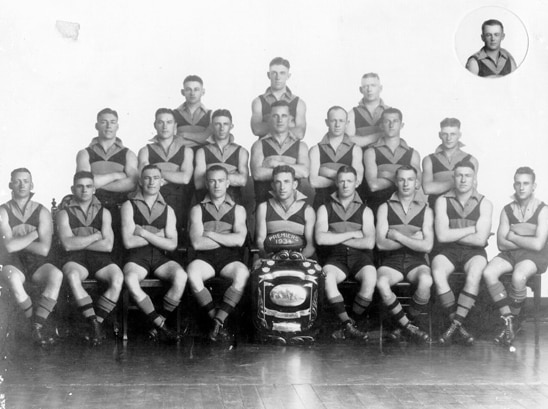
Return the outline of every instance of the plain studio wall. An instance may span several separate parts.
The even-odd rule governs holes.
[[[513,171],[524,164],[534,168],[538,176],[537,197],[548,201],[548,136],[546,131],[548,72],[548,4],[541,1],[464,1],[442,2],[435,0],[359,1],[214,1],[192,2],[159,1],[151,3],[97,1],[3,2],[0,17],[0,130],[2,141],[0,153],[0,201],[9,200],[9,171],[25,165],[33,172],[37,200],[47,205],[68,193],[75,167],[75,154],[95,136],[95,113],[106,106],[118,110],[120,117],[119,137],[136,153],[153,135],[154,111],[160,107],[175,107],[182,103],[182,79],[189,74],[198,74],[204,79],[206,91],[203,101],[209,109],[228,108],[233,112],[235,140],[249,149],[255,139],[249,125],[251,100],[266,89],[268,63],[274,56],[283,56],[292,63],[289,87],[306,101],[308,126],[305,141],[311,147],[327,132],[323,118],[331,105],[355,106],[361,96],[358,89],[362,73],[379,72],[384,89],[382,96],[385,102],[404,111],[403,138],[424,156],[432,152],[438,144],[439,121],[450,115],[462,120],[463,143],[480,161],[478,190],[494,202],[493,228],[495,232],[501,208],[511,199]],[[465,58],[481,48],[479,24],[484,16],[505,19],[507,37],[502,44],[522,63],[517,71],[508,76],[493,80],[474,77],[463,68]],[[77,40],[55,28],[57,20],[80,24]],[[490,257],[497,253],[494,239],[488,249]]]

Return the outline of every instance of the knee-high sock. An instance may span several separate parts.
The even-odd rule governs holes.
[[[362,297],[360,294],[356,294],[356,297],[354,298],[353,305],[353,312],[357,315],[359,315],[363,314],[366,309],[370,304],[372,300],[369,298]]]
[[[511,311],[514,316],[518,316],[520,314],[522,306],[526,299],[527,292],[526,287],[519,289],[516,288],[512,285],[510,289],[510,296],[511,300],[510,307]]]
[[[136,302],[137,306],[145,313],[153,324],[158,327],[162,326],[166,318],[157,313],[151,300],[149,296],[145,296],[142,300]]]
[[[463,291],[460,292],[458,299],[457,306],[457,310],[455,315],[455,319],[461,323],[463,322],[470,311],[473,307],[477,298],[477,296],[473,294]]]
[[[95,319],[96,317],[95,311],[93,307],[93,303],[91,297],[89,296],[85,296],[84,298],[78,299],[75,300],[76,304],[77,305],[79,310],[86,319],[91,320]]]
[[[511,310],[510,309],[508,296],[504,286],[501,282],[498,282],[488,287],[488,291],[495,305],[499,310],[502,316],[507,316],[511,314]]]
[[[96,303],[96,311],[97,319],[101,324],[116,306],[116,303],[103,295],[101,295]]]
[[[57,302],[57,301],[51,298],[41,295],[37,303],[34,313],[34,321],[39,324],[43,326],[45,323],[48,317],[53,310]]]
[[[444,309],[451,319],[453,319],[455,312],[455,298],[454,293],[450,290],[447,292],[439,295],[439,300],[442,307]]]
[[[396,296],[392,294],[391,298],[385,301],[385,305],[387,306],[388,311],[394,318],[400,326],[405,328],[409,324],[409,320],[405,314],[401,305]]]
[[[334,297],[327,300],[332,306],[334,311],[338,316],[342,323],[349,321],[350,321],[350,317],[346,311],[343,298],[342,295],[338,295]]]
[[[166,317],[170,314],[177,308],[180,303],[180,300],[176,300],[171,298],[166,295],[165,295],[163,299],[163,304],[162,315],[166,316]]]
[[[223,300],[214,318],[223,323],[228,315],[232,312],[243,296],[243,292],[236,290],[232,285],[224,292]]]
[[[215,318],[215,306],[212,299],[211,293],[205,287],[195,294],[196,299],[200,307],[201,307],[206,311],[210,318]]]
[[[408,308],[408,314],[410,319],[412,320],[422,313],[426,312],[429,301],[429,297],[427,298],[422,298],[415,292],[412,297],[410,304]]]
[[[29,296],[26,299],[19,303],[19,306],[23,311],[26,317],[30,319],[31,318],[33,313],[32,308],[32,301]]]

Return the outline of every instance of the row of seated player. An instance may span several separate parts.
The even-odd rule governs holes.
[[[405,278],[418,286],[411,307],[411,318],[427,306],[433,280],[441,303],[452,322],[439,340],[447,344],[456,333],[470,343],[474,340],[462,324],[475,302],[482,276],[505,321],[504,329],[497,338],[499,342],[512,343],[513,321],[526,297],[525,283],[530,276],[546,270],[547,207],[534,197],[535,175],[530,168],[518,168],[514,178],[515,200],[503,209],[496,238],[501,252],[488,264],[484,248],[491,229],[491,203],[476,191],[475,168],[470,161],[462,161],[454,169],[455,189],[437,200],[435,213],[417,196],[418,178],[414,167],[403,166],[396,172],[397,190],[388,201],[379,207],[375,226],[373,213],[356,194],[357,176],[354,168],[342,166],[337,173],[337,192],[315,213],[298,191],[294,168],[287,166],[275,167],[273,174],[273,197],[257,207],[255,240],[262,257],[267,257],[263,241],[271,234],[289,232],[305,238],[304,256],[313,257],[316,243],[325,274],[326,295],[341,320],[342,328],[338,336],[366,338],[367,334],[356,327],[346,311],[337,285],[349,275],[362,283],[352,310],[359,315],[369,307],[375,285],[379,290],[383,302],[407,334],[426,341],[426,334],[410,322],[391,290],[392,286]],[[74,178],[72,200],[57,213],[57,231],[68,257],[61,262],[48,258],[53,229],[49,211],[31,199],[33,186],[30,172],[25,169],[13,170],[10,183],[13,199],[0,207],[0,225],[7,254],[2,257],[2,284],[10,288],[18,304],[32,323],[34,338],[39,344],[46,344],[50,337],[44,334],[44,323],[55,306],[64,273],[80,310],[90,321],[93,342],[99,343],[102,337],[101,323],[114,307],[124,281],[134,301],[148,317],[161,338],[174,341],[179,336],[165,326],[165,317],[178,307],[188,277],[195,298],[212,319],[211,339],[224,337],[223,322],[241,299],[250,272],[241,261],[241,248],[247,235],[245,210],[226,194],[229,184],[226,168],[212,166],[207,172],[208,196],[192,208],[190,216],[190,241],[197,253],[185,269],[166,255],[178,246],[175,214],[159,192],[163,174],[157,166],[149,165],[142,169],[139,189],[121,207],[120,239],[127,251],[122,270],[110,259],[116,236],[111,225],[111,214],[94,196],[94,175],[89,172],[78,172]],[[161,311],[157,310],[139,284],[150,273],[170,283]],[[233,281],[217,310],[203,282],[217,273]],[[90,273],[109,284],[108,289],[94,304],[80,284]],[[465,287],[456,301],[446,279],[456,268],[466,273]],[[23,286],[27,278],[44,287],[34,305]],[[513,270],[512,285],[508,294],[499,279],[500,275]],[[380,251],[380,262],[375,265],[372,251],[375,245]],[[432,272],[425,256],[430,253]],[[434,229],[438,241],[434,247]]]

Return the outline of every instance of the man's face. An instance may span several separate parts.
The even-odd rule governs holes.
[[[516,174],[514,177],[514,182],[513,186],[515,191],[515,196],[521,201],[525,201],[529,199],[533,195],[536,185],[533,181],[533,176],[528,174]]]
[[[157,135],[162,139],[168,139],[174,136],[176,132],[176,123],[172,114],[163,113],[158,115],[157,115],[156,119],[154,123],[154,127],[157,131]]]
[[[212,119],[212,121],[215,139],[220,140],[226,140],[229,136],[233,126],[232,122],[230,118],[226,116],[217,116]]]
[[[362,78],[361,82],[360,91],[366,101],[371,102],[376,101],[380,99],[380,94],[382,90],[382,86],[379,79],[372,77]]]
[[[411,197],[414,195],[417,188],[417,176],[415,172],[411,170],[399,170],[396,175],[396,186],[398,190],[399,195],[403,197]]]
[[[30,174],[26,172],[18,172],[13,175],[10,181],[9,186],[15,198],[26,198],[30,197],[33,187],[32,178]]]
[[[483,30],[481,38],[484,43],[486,48],[491,51],[495,51],[500,49],[502,40],[504,39],[505,35],[502,29],[499,25],[486,25]]]
[[[105,139],[114,139],[116,136],[119,127],[118,123],[118,119],[114,114],[106,113],[99,116],[95,126],[99,137]]]
[[[158,193],[160,189],[162,182],[162,177],[161,172],[157,169],[148,169],[143,171],[141,175],[141,180],[140,178],[142,188],[144,193],[148,195],[154,195]]]
[[[214,199],[223,197],[226,193],[229,183],[228,178],[226,173],[222,171],[207,172],[207,186],[210,197]]]
[[[202,97],[205,93],[205,90],[200,82],[196,81],[189,81],[184,83],[184,87],[181,92],[185,99],[187,103],[193,104],[200,103]]]
[[[462,193],[466,193],[472,190],[475,184],[475,171],[468,167],[457,167],[454,171],[454,175],[455,187],[458,192]]]
[[[381,127],[387,137],[400,137],[400,132],[404,125],[397,113],[387,113],[389,114],[384,114],[382,118]]]
[[[339,198],[343,199],[346,198],[353,197],[357,187],[357,177],[351,172],[342,173],[338,174],[336,182],[338,194]]]
[[[274,192],[278,200],[285,200],[293,196],[296,188],[297,188],[297,181],[293,179],[292,173],[287,172],[277,173],[273,178],[272,183]]]
[[[271,125],[272,129],[277,133],[281,133],[285,132],[289,130],[289,125],[291,120],[291,116],[289,112],[289,108],[286,106],[280,106],[276,107],[273,107],[271,111],[270,117]]]
[[[72,187],[72,192],[78,202],[86,202],[91,200],[93,195],[95,192],[94,184],[94,180],[90,178],[82,178],[76,180],[74,185]]]
[[[459,141],[461,136],[460,128],[453,126],[445,126],[447,127],[442,127],[439,133],[439,136],[442,142],[443,147],[446,149],[452,149],[458,146]]]
[[[330,111],[326,120],[326,123],[329,129],[329,133],[333,136],[340,136],[344,135],[347,123],[347,113],[340,109],[334,109]]]
[[[283,65],[273,65],[269,67],[267,75],[270,80],[271,84],[271,90],[276,91],[281,90],[285,88],[287,80],[289,79],[291,75],[288,68]]]

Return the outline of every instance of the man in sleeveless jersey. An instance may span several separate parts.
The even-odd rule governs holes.
[[[456,118],[445,118],[440,123],[440,129],[439,136],[441,143],[432,154],[426,156],[423,160],[423,168],[422,185],[424,193],[428,195],[428,202],[431,208],[435,209],[435,202],[438,197],[454,188],[454,184],[453,171],[455,164],[463,160],[470,160],[475,167],[477,173],[479,168],[477,159],[471,155],[461,150],[464,145],[460,140],[462,135],[461,130],[461,122]]]
[[[397,192],[392,195],[390,199],[379,207],[377,216],[376,233],[376,243],[380,253],[380,265],[377,270],[377,286],[384,305],[400,327],[390,335],[394,339],[398,339],[402,331],[407,336],[421,342],[428,342],[430,338],[428,334],[412,323],[422,312],[426,311],[430,298],[431,288],[433,280],[425,255],[431,251],[434,237],[433,222],[433,212],[417,193],[419,186],[416,169],[408,165],[402,165],[396,172]],[[404,280],[408,281],[416,287],[406,314],[391,287]]]
[[[265,137],[258,140],[252,145],[251,152],[251,173],[254,181],[255,193],[255,199],[257,204],[269,199],[269,191],[273,177],[273,168],[284,165],[294,168],[296,179],[307,178],[309,175],[309,162],[307,145],[296,137],[290,128],[290,114],[288,102],[282,100],[273,103],[270,118],[271,131]]]
[[[6,253],[0,263],[3,267],[0,271],[0,283],[10,289],[17,303],[31,323],[32,338],[37,345],[44,346],[53,342],[53,338],[46,334],[45,325],[50,314],[56,305],[63,277],[62,273],[54,263],[50,254],[53,229],[51,216],[48,210],[40,204],[32,200],[33,192],[32,176],[29,170],[25,168],[19,168],[12,171],[9,186],[12,193],[12,199],[0,206],[0,231]],[[41,292],[37,300],[31,300],[23,285],[28,280],[41,287]]]
[[[501,43],[505,36],[503,24],[498,20],[493,19],[482,22],[481,31],[482,29],[481,39],[485,46],[467,60],[466,67],[470,72],[481,77],[497,78],[512,73],[516,68],[516,64],[514,59],[510,53],[501,47]]]
[[[325,204],[330,200],[330,196],[337,190],[336,180],[337,172],[341,166],[352,166],[356,172],[358,185],[362,183],[363,175],[363,156],[362,149],[352,142],[351,138],[344,132],[348,122],[346,110],[339,106],[333,106],[328,110],[325,122],[328,127],[328,131],[320,142],[309,150],[310,170],[310,184],[315,190],[315,195],[313,207],[316,211],[321,204]]]
[[[113,261],[110,254],[113,244],[113,235],[110,212],[104,208],[94,194],[94,178],[92,172],[82,171],[76,173],[73,179],[72,196],[66,206],[57,213],[56,218],[59,239],[65,251],[62,269],[78,308],[89,323],[90,331],[88,338],[92,345],[99,345],[105,337],[102,328],[103,321],[113,310],[119,298],[124,279],[122,271]],[[94,305],[90,296],[82,286],[82,281],[91,276],[107,285],[106,291],[99,297]]]
[[[196,75],[189,75],[184,79],[181,93],[186,101],[174,110],[175,120],[177,124],[177,136],[181,137],[184,145],[194,149],[207,143],[207,139],[211,136],[212,130],[210,125],[211,117],[211,110],[209,110],[202,104],[202,98],[205,93],[205,89],[203,86],[203,79]]]
[[[198,303],[212,320],[212,328],[209,334],[209,338],[214,341],[230,338],[224,326],[225,320],[241,300],[249,275],[249,270],[242,262],[242,250],[247,234],[245,209],[233,201],[227,191],[230,184],[228,171],[222,165],[213,165],[206,171],[206,180],[208,192],[203,200],[192,208],[190,215],[190,240],[193,247],[196,251],[196,257],[187,267],[189,283]],[[210,292],[204,285],[205,281],[217,275],[232,280],[231,286],[225,291],[220,307],[216,308]]]
[[[496,336],[495,342],[500,343],[511,344],[513,340],[517,329],[515,325],[526,297],[526,283],[531,276],[537,273],[544,273],[548,266],[548,206],[533,195],[536,188],[536,177],[534,171],[528,167],[521,167],[516,170],[514,177],[514,193],[512,202],[506,205],[501,212],[499,226],[497,232],[497,242],[500,253],[489,262],[483,273],[484,279],[495,306],[499,309],[504,325],[501,333]],[[500,280],[501,275],[509,272],[513,273],[510,288],[506,289]]]
[[[320,257],[326,277],[325,282],[325,290],[328,301],[341,322],[342,328],[336,331],[331,335],[336,339],[354,338],[365,340],[369,338],[367,332],[358,329],[355,323],[346,310],[343,298],[337,286],[348,277],[357,280],[360,284],[360,288],[354,300],[352,311],[356,317],[362,316],[365,311],[372,301],[377,275],[374,264],[372,250],[375,245],[375,230],[373,213],[362,201],[356,191],[358,184],[356,170],[350,166],[343,165],[338,170],[336,176],[337,191],[332,194],[329,200],[319,207],[315,227],[315,236],[317,245],[321,248]]]
[[[302,252],[305,257],[310,258],[315,252],[313,235],[314,231],[315,215],[314,211],[305,201],[306,197],[297,190],[296,172],[293,167],[286,165],[274,167],[272,174],[272,197],[267,201],[259,204],[256,211],[256,229],[255,240],[261,257],[266,257],[264,242],[268,235],[280,232],[288,232],[301,236],[305,241],[306,245]]]
[[[380,139],[364,151],[364,158],[365,178],[369,191],[363,190],[359,192],[363,194],[362,197],[375,214],[379,206],[386,201],[396,192],[395,173],[398,168],[403,165],[409,165],[413,167],[417,170],[417,176],[419,181],[421,180],[420,163],[420,156],[418,152],[409,146],[400,136],[401,131],[404,125],[402,112],[395,108],[388,108],[382,112],[381,121],[381,128],[384,134]]]
[[[280,57],[276,57],[270,62],[267,76],[270,81],[270,86],[264,93],[253,100],[252,105],[251,127],[253,134],[261,138],[267,135],[270,131],[270,125],[271,107],[274,102],[279,101],[287,101],[289,108],[289,112],[291,116],[289,126],[293,134],[298,140],[304,137],[306,129],[306,106],[303,100],[297,96],[293,94],[286,84],[291,75],[289,71],[290,67],[289,61]]]
[[[224,109],[220,109],[213,112],[212,117],[213,137],[211,142],[198,150],[196,154],[195,162],[194,181],[197,191],[197,197],[200,202],[206,195],[208,188],[206,177],[206,172],[212,165],[219,165],[227,169],[229,185],[227,192],[236,203],[242,205],[243,203],[243,190],[247,183],[249,175],[248,160],[249,162],[249,154],[247,150],[234,142],[234,137],[231,132],[233,128],[232,116],[229,110]]]
[[[380,80],[379,75],[375,73],[367,73],[362,76],[359,90],[363,97],[359,102],[357,106],[350,110],[348,114],[348,123],[346,131],[354,143],[363,148],[377,141],[383,134],[381,127],[381,119],[383,111],[389,107],[381,99],[380,95],[383,89]]]
[[[464,328],[463,324],[469,312],[473,307],[477,298],[482,274],[487,262],[485,249],[491,228],[492,206],[491,202],[478,192],[475,187],[477,182],[475,168],[471,161],[461,161],[455,165],[454,172],[455,188],[437,199],[435,206],[435,230],[437,243],[432,252],[431,263],[433,277],[441,306],[446,312],[451,322],[450,326],[442,335],[439,342],[443,344],[448,344],[457,332],[467,345],[473,344],[474,340],[473,336]],[[465,284],[457,299],[450,287],[448,281],[449,276],[457,269],[465,273]]]
[[[149,164],[154,164],[161,169],[164,182],[160,189],[160,193],[168,205],[174,210],[177,221],[177,231],[179,243],[183,243],[186,233],[191,195],[189,187],[193,172],[193,150],[183,144],[183,139],[175,137],[177,124],[173,110],[161,108],[156,111],[154,125],[157,133],[155,137],[151,139],[149,144],[142,148],[138,154],[138,168],[142,169]]]
[[[165,201],[159,191],[163,180],[160,168],[155,165],[147,165],[141,170],[140,188],[129,196],[129,200],[124,203],[121,209],[122,221],[122,234],[124,245],[128,251],[126,263],[124,267],[125,283],[131,296],[139,308],[144,312],[155,327],[151,332],[152,337],[159,336],[160,340],[171,342],[178,340],[178,335],[166,326],[166,319],[178,306],[185,288],[187,277],[186,273],[178,263],[168,257],[167,253],[172,252],[177,246],[176,218],[173,210]],[[163,307],[161,311],[157,312],[150,298],[142,289],[140,283],[150,274],[169,283],[170,287],[163,299]]]

